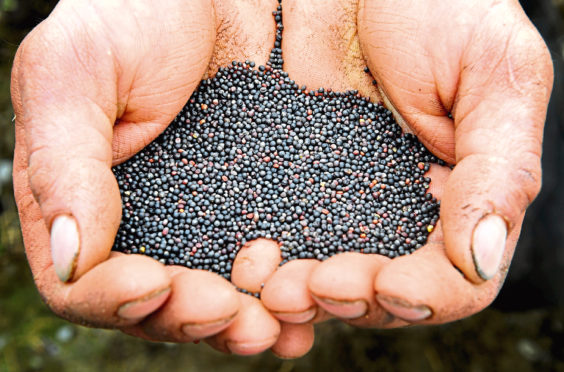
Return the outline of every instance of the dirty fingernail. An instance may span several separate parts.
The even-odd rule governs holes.
[[[493,214],[485,217],[479,221],[474,230],[472,240],[472,252],[476,270],[480,277],[485,280],[491,279],[498,271],[504,252],[507,234],[507,229],[505,221],[498,215]]]
[[[138,300],[134,300],[124,304],[118,309],[117,314],[120,318],[130,320],[142,318],[148,315],[160,307],[167,299],[170,293],[170,287],[151,294]]]
[[[61,215],[56,217],[52,225],[50,237],[51,252],[54,268],[58,277],[61,281],[66,282],[70,280],[75,270],[80,248],[80,242],[77,223],[73,217],[68,215]]]
[[[251,342],[245,342],[227,341],[226,345],[231,352],[235,354],[242,355],[250,355],[257,354],[261,352],[266,350],[274,345],[278,337],[278,336],[264,340],[257,341]]]
[[[353,319],[358,318],[366,314],[368,308],[368,304],[363,300],[346,301],[336,300],[325,298],[321,298],[313,296],[320,306],[330,313],[331,313],[338,317],[348,319]]]
[[[296,324],[305,323],[311,320],[316,316],[317,310],[316,306],[308,309],[302,312],[280,312],[270,311],[274,316],[283,322]]]
[[[432,311],[428,306],[424,305],[414,305],[410,304],[403,300],[389,296],[377,295],[376,297],[378,302],[384,309],[398,318],[408,321],[412,322],[416,321],[420,321],[428,318],[432,315]]]
[[[202,339],[216,334],[220,332],[224,329],[228,327],[230,323],[234,320],[236,314],[235,314],[227,318],[216,321],[200,324],[192,323],[183,325],[182,330],[187,336],[197,339]]]

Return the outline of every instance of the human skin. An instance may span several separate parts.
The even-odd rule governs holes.
[[[274,38],[273,1],[200,1],[170,0],[165,2],[61,0],[52,14],[27,36],[18,51],[12,73],[12,96],[16,117],[16,147],[14,161],[14,186],[28,259],[39,291],[52,311],[74,322],[100,327],[112,327],[151,340],[185,342],[203,338],[219,350],[249,355],[270,348],[279,356],[296,357],[307,353],[313,341],[313,323],[334,317],[362,327],[392,327],[421,323],[442,323],[468,316],[484,308],[495,298],[508,269],[525,210],[540,188],[540,159],[543,125],[552,84],[552,65],[546,46],[516,1],[445,2],[421,1],[398,2],[375,0],[283,1],[285,69],[297,83],[311,88],[356,89],[375,100],[384,99],[406,130],[413,131],[432,152],[457,167],[451,172],[447,167],[432,167],[432,192],[442,200],[440,221],[426,245],[414,254],[391,260],[378,255],[340,254],[325,261],[295,260],[277,269],[278,245],[264,239],[242,249],[233,266],[233,281],[242,288],[262,289],[262,301],[237,293],[232,285],[215,274],[173,266],[166,267],[147,257],[109,252],[121,217],[121,200],[111,166],[126,160],[156,137],[175,117],[202,78],[234,60],[266,63]],[[378,86],[361,70],[368,64]]]

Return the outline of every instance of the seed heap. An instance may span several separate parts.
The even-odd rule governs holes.
[[[439,204],[427,191],[430,179],[424,176],[431,162],[442,162],[429,153],[413,134],[403,134],[388,110],[353,91],[339,93],[321,88],[312,92],[298,86],[282,69],[282,13],[280,5],[274,13],[276,24],[276,40],[267,65],[255,68],[254,62],[233,62],[231,66],[221,68],[213,78],[202,81],[186,105],[162,135],[130,160],[114,168],[123,203],[123,218],[113,248],[122,252],[145,254],[165,263],[213,271],[229,279],[234,258],[243,244],[260,236],[281,242],[282,263],[299,258],[325,259],[335,254],[348,251],[379,254],[391,257],[410,253],[423,245],[438,220]]]

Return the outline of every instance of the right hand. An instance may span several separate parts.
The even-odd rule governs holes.
[[[273,274],[265,284],[261,299],[278,318],[298,323],[312,319],[321,310],[356,326],[389,328],[411,324],[442,324],[474,314],[492,302],[502,285],[516,244],[525,210],[540,189],[542,131],[552,84],[552,66],[548,50],[517,1],[452,2],[412,1],[398,6],[394,0],[348,0],[314,1],[285,0],[284,68],[299,85],[306,84],[308,88],[357,89],[366,97],[381,94],[396,112],[396,119],[414,133],[434,154],[456,166],[452,172],[447,168],[433,165],[427,175],[432,179],[430,191],[441,203],[440,219],[425,245],[412,254],[390,260],[383,256],[348,253],[336,255],[323,262],[297,260],[290,262]],[[372,87],[369,77],[361,72],[365,64],[369,66],[379,89]]]
[[[189,1],[173,0],[162,3],[147,0],[131,2],[113,1],[61,0],[50,16],[30,33],[19,48],[12,72],[12,98],[16,116],[16,146],[14,160],[14,187],[27,255],[37,287],[48,306],[57,314],[72,321],[90,326],[119,328],[130,334],[149,339],[182,342],[205,338],[224,351],[245,354],[257,353],[274,345],[279,353],[289,356],[305,353],[311,344],[296,348],[290,340],[313,336],[312,325],[283,326],[254,298],[238,293],[232,284],[212,273],[171,266],[167,267],[148,257],[110,252],[122,216],[120,194],[111,167],[129,158],[157,137],[176,116],[205,74],[235,59],[267,62],[274,31],[271,13],[278,3],[271,1],[257,9],[239,4],[217,5],[208,0]],[[239,13],[226,8],[240,6],[239,12],[261,13],[260,21],[251,24],[252,32],[234,39]],[[256,274],[250,269],[245,275],[252,277]]]

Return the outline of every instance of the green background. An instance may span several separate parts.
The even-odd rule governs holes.
[[[14,53],[25,34],[49,13],[57,1],[23,0],[0,0],[0,371],[257,371],[363,371],[564,371],[564,275],[557,254],[564,251],[562,243],[564,224],[561,195],[564,159],[563,155],[562,94],[560,75],[564,50],[564,1],[548,0],[530,1],[523,5],[549,44],[557,71],[556,85],[547,122],[543,167],[545,171],[543,190],[528,215],[510,276],[506,285],[494,306],[472,317],[446,325],[395,330],[367,330],[353,328],[338,322],[331,322],[316,326],[316,342],[310,353],[302,358],[290,361],[280,360],[268,352],[251,358],[219,354],[204,344],[159,344],[142,341],[114,331],[84,328],[55,317],[40,300],[26,262],[11,185],[11,161],[14,141],[13,116],[9,95],[9,76]]]

